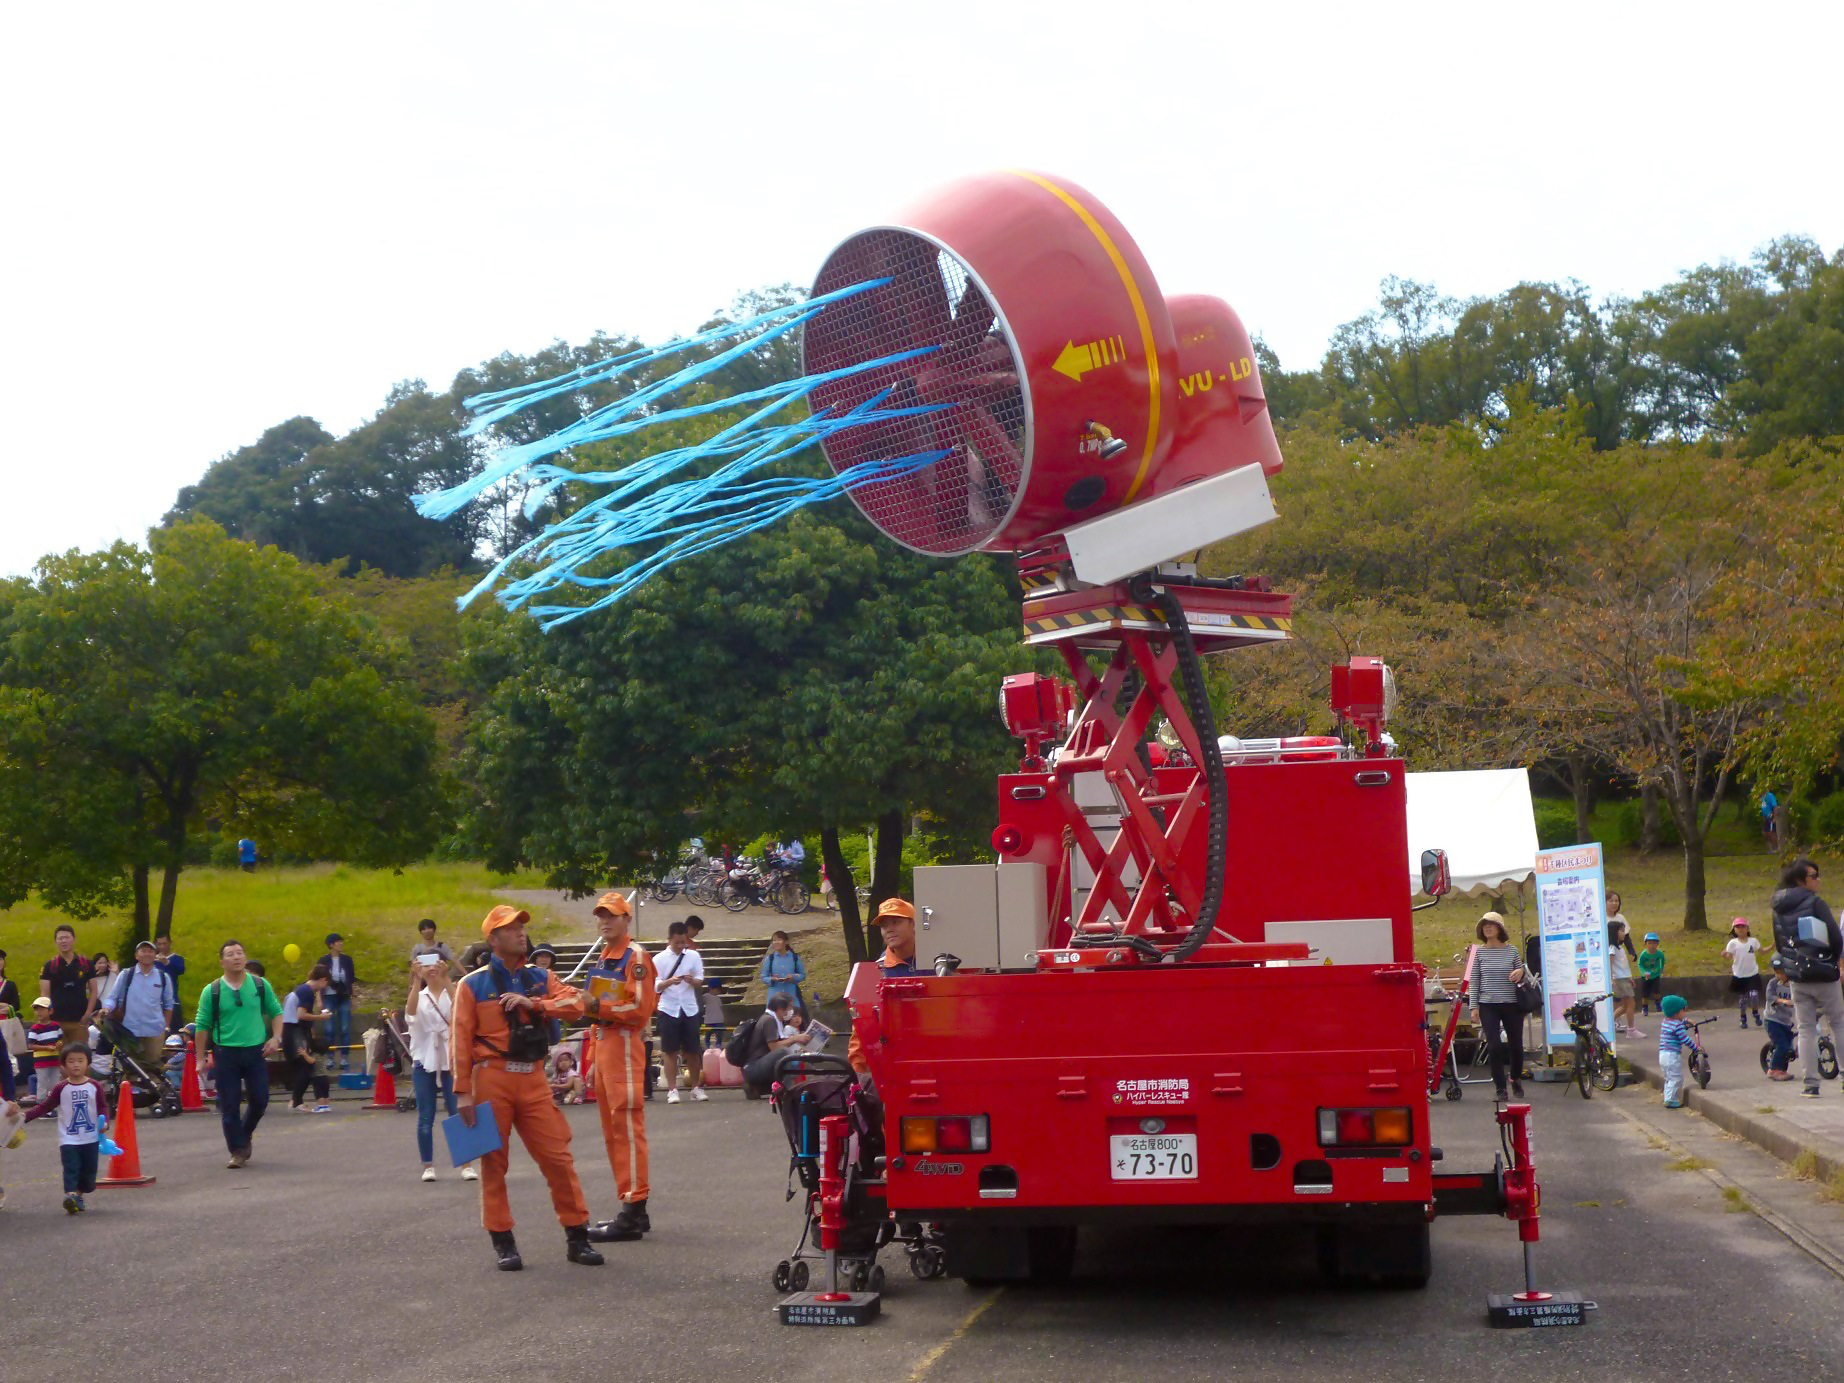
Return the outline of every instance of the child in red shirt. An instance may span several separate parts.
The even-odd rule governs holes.
[[[73,1042],[61,1049],[61,1060],[64,1076],[24,1118],[28,1122],[57,1112],[64,1191],[63,1208],[70,1214],[86,1211],[84,1196],[96,1189],[101,1130],[107,1119],[107,1106],[103,1087],[89,1076],[91,1053],[84,1044]]]

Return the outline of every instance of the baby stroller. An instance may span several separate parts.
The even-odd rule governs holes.
[[[105,1045],[112,1048],[109,1062],[93,1061],[94,1073],[107,1084],[112,1106],[119,1100],[121,1083],[128,1082],[135,1108],[148,1110],[154,1118],[177,1116],[181,1111],[181,1094],[167,1076],[163,1065],[149,1070],[140,1059],[135,1040],[114,1026],[105,1015],[98,1015],[94,1021]]]
[[[945,1251],[938,1228],[893,1220],[885,1202],[883,1110],[876,1097],[859,1086],[855,1073],[845,1058],[820,1052],[791,1051],[777,1064],[770,1104],[781,1117],[791,1152],[787,1199],[793,1199],[799,1189],[805,1192],[802,1233],[792,1254],[776,1264],[771,1280],[780,1293],[807,1291],[813,1264],[827,1261],[820,1244],[821,1118],[842,1115],[849,1121],[850,1143],[846,1157],[845,1232],[837,1252],[839,1288],[857,1292],[882,1292],[885,1272],[875,1261],[880,1248],[893,1242],[903,1244],[911,1273],[921,1281],[942,1276],[945,1270]]]

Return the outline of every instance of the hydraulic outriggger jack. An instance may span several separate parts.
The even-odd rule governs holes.
[[[1521,1293],[1488,1295],[1488,1314],[1491,1326],[1505,1328],[1580,1326],[1595,1304],[1570,1291],[1547,1292],[1537,1289],[1533,1250],[1539,1238],[1541,1190],[1536,1180],[1529,1128],[1531,1108],[1527,1103],[1511,1103],[1497,1111],[1496,1117],[1512,1159],[1504,1178],[1504,1217],[1517,1222],[1523,1251],[1525,1287]]]

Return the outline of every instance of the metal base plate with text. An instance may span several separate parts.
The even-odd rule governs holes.
[[[881,1310],[881,1294],[866,1292],[842,1293],[843,1300],[822,1300],[824,1294],[816,1292],[802,1292],[787,1296],[778,1303],[777,1310],[782,1324],[794,1326],[843,1327],[867,1325],[876,1319]]]
[[[1595,1303],[1586,1301],[1577,1293],[1564,1291],[1551,1294],[1548,1299],[1540,1301],[1525,1301],[1508,1294],[1489,1294],[1488,1299],[1488,1314],[1491,1325],[1496,1328],[1533,1328],[1584,1325],[1587,1311],[1595,1309]]]

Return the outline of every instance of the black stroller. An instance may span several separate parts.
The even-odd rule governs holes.
[[[842,1056],[795,1050],[784,1056],[776,1067],[770,1103],[782,1120],[792,1153],[786,1199],[793,1200],[798,1188],[805,1192],[802,1233],[792,1254],[775,1265],[771,1281],[779,1293],[806,1291],[816,1262],[823,1265],[827,1254],[820,1248],[820,1120],[837,1114],[849,1118],[853,1148],[848,1162],[845,1207],[847,1226],[839,1251],[839,1287],[854,1292],[882,1292],[885,1272],[875,1261],[879,1250],[892,1242],[903,1244],[911,1273],[922,1281],[942,1276],[946,1267],[945,1251],[939,1228],[894,1220],[884,1199],[884,1139],[881,1102],[858,1084],[855,1073]]]
[[[168,1078],[163,1064],[150,1071],[140,1059],[135,1039],[121,1031],[102,1013],[93,1020],[103,1040],[101,1046],[109,1061],[106,1083],[113,1108],[120,1097],[120,1085],[125,1081],[129,1086],[136,1110],[147,1110],[155,1118],[177,1116],[181,1111],[181,1093]]]

